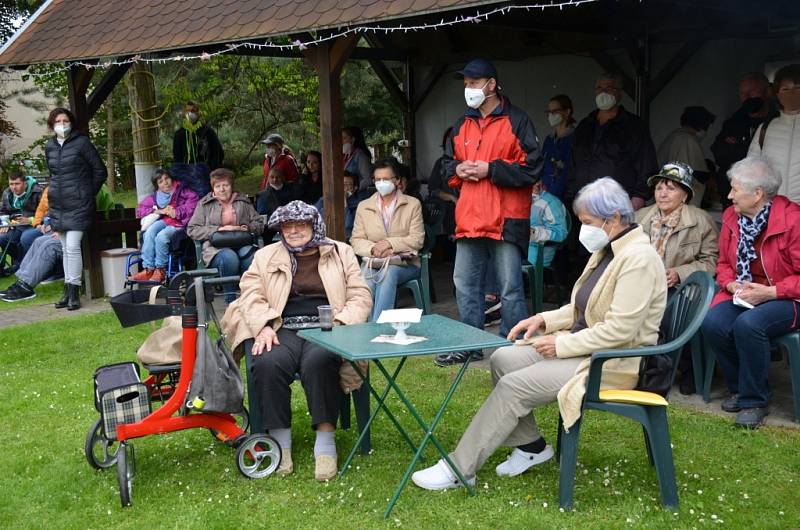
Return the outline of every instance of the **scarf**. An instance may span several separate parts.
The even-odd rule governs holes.
[[[269,218],[267,225],[270,230],[279,231],[282,244],[290,255],[292,276],[296,274],[297,264],[295,255],[310,249],[335,244],[333,240],[326,238],[326,227],[322,218],[316,208],[300,200],[296,200],[277,208]],[[280,230],[280,225],[289,222],[311,222],[313,234],[311,240],[300,247],[293,247],[287,244]]]
[[[186,131],[186,146],[187,158],[186,163],[197,163],[197,156],[196,145],[197,147],[196,135],[197,131],[204,125],[198,118],[197,122],[193,123],[188,118],[184,118],[183,127]]]
[[[33,190],[34,186],[37,182],[35,178],[31,176],[26,176],[26,189],[22,195],[18,196],[12,193],[10,194],[11,196],[10,205],[13,210],[22,210],[24,205],[29,198]]]
[[[156,196],[155,201],[158,208],[164,208],[169,204],[174,193],[174,188],[173,191],[168,193],[163,192],[159,190],[156,191]]]
[[[663,216],[661,210],[656,207],[656,211],[651,220],[650,234],[651,244],[663,261],[665,260],[665,254],[666,244],[677,226],[680,220],[683,204],[667,216]]]
[[[771,200],[751,219],[743,215],[739,215],[738,221],[738,225],[740,232],[740,237],[737,246],[736,277],[736,282],[752,281],[751,266],[751,262],[758,258],[754,246],[755,241],[767,226],[771,207]]]

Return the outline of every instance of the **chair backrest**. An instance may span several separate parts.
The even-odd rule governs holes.
[[[708,272],[698,271],[691,274],[668,299],[661,327],[661,344],[675,346],[666,353],[671,357],[673,362],[672,377],[674,377],[683,348],[697,332],[705,317],[715,293],[715,284],[713,278]]]

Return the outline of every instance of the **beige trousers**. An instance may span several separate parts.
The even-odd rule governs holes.
[[[474,477],[476,472],[500,445],[517,446],[533,442],[541,437],[532,413],[534,408],[556,401],[559,390],[572,378],[583,357],[560,359],[545,359],[530,346],[510,346],[497,349],[491,356],[490,363],[494,387],[491,393],[479,410],[462,436],[454,452],[450,454],[452,460],[466,478]]]

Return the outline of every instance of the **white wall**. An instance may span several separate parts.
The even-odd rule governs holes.
[[[715,41],[705,44],[658,95],[651,106],[651,132],[656,148],[669,132],[679,126],[679,119],[684,106],[703,105],[716,115],[717,119],[703,144],[709,156],[708,148],[723,122],[739,106],[737,85],[740,76],[747,71],[763,70],[779,47],[776,39],[764,40],[733,40]],[[501,87],[513,103],[526,111],[532,119],[541,139],[550,132],[543,112],[549,98],[560,93],[570,95],[575,109],[575,116],[578,121],[594,109],[594,82],[603,69],[592,59],[586,56],[561,55],[532,58],[528,60],[515,62],[496,61]],[[417,150],[419,175],[426,177],[440,153],[440,145],[443,132],[465,110],[462,82],[445,73],[417,112]],[[653,50],[654,72],[658,72],[662,64],[671,57],[674,47]],[[622,104],[629,110],[634,111],[633,102],[626,96]],[[616,54],[622,64],[630,64],[622,55]]]
[[[36,88],[32,81],[21,81],[22,72],[13,72],[8,74],[0,74],[0,93],[8,107],[6,111],[6,118],[13,123],[21,133],[20,137],[9,139],[8,144],[4,145],[6,156],[10,156],[24,149],[47,133],[47,127],[44,122],[48,114],[47,110],[37,110],[23,104],[21,100],[30,101],[43,104],[48,109],[54,106],[55,102],[47,99]]]

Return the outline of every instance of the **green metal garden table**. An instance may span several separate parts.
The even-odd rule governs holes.
[[[425,315],[418,324],[413,324],[406,330],[409,335],[424,336],[427,340],[406,346],[369,342],[378,335],[395,333],[389,324],[369,323],[334,327],[332,331],[325,332],[320,329],[300,330],[299,336],[337,354],[351,363],[364,379],[366,385],[376,401],[376,405],[340,471],[340,477],[346,472],[361,442],[379,411],[383,410],[411,449],[414,455],[394,493],[383,517],[388,517],[407,483],[427,444],[433,444],[461,482],[466,485],[470,495],[476,494],[474,488],[466,481],[436,437],[434,433],[469,364],[469,359],[461,365],[438,410],[429,424],[423,418],[398,384],[397,379],[408,357],[499,347],[512,344],[505,339],[440,315]],[[386,398],[392,389],[425,434],[417,446],[386,404]],[[355,361],[371,361],[387,381],[386,387],[379,393],[361,371]],[[400,358],[398,365],[391,371],[384,366],[382,360]]]

